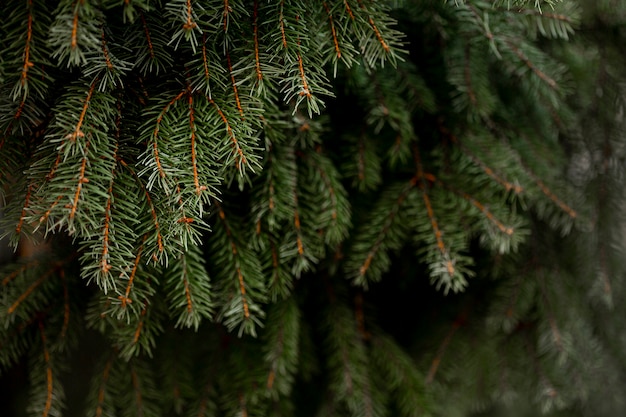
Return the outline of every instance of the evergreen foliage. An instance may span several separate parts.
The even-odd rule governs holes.
[[[626,5],[612,1],[363,0],[227,1],[3,0],[0,4],[0,187],[2,203],[0,230],[16,253],[0,269],[0,391],[2,415],[29,416],[457,416],[544,412],[550,415],[612,416],[626,409],[622,396],[626,367],[623,329],[626,241],[624,237],[624,104],[623,45]]]

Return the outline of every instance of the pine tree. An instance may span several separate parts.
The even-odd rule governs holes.
[[[612,416],[626,409],[622,395],[626,370],[622,325],[626,250],[623,210],[625,59],[619,50],[625,39],[626,5],[616,1],[530,0],[277,1],[3,0],[0,6],[0,153],[1,231],[15,252],[0,270],[0,412],[12,416],[405,416],[532,415]]]

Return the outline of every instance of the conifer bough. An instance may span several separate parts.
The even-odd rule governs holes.
[[[0,162],[3,202],[2,232],[18,251],[2,269],[0,311],[0,368],[4,379],[23,369],[29,373],[28,415],[160,416],[171,415],[296,415],[313,406],[320,415],[437,415],[442,409],[435,399],[442,388],[434,382],[451,339],[468,321],[465,306],[438,348],[408,350],[405,331],[386,323],[384,289],[410,288],[408,300],[423,298],[424,280],[445,295],[463,292],[476,280],[493,286],[495,309],[487,314],[494,336],[481,353],[495,352],[518,337],[517,327],[528,326],[526,360],[537,365],[529,371],[523,360],[502,368],[501,373],[526,371],[545,388],[535,398],[542,407],[568,407],[581,396],[560,397],[549,372],[543,371],[535,341],[552,337],[552,348],[564,353],[571,341],[551,311],[549,275],[540,261],[527,261],[529,278],[520,283],[511,271],[533,255],[545,233],[537,225],[546,224],[557,233],[567,233],[581,221],[574,194],[561,178],[566,161],[558,136],[568,121],[566,56],[554,54],[538,40],[560,42],[572,36],[580,10],[574,2],[538,1],[258,1],[68,1],[0,1]],[[89,381],[83,391],[70,376],[78,365],[76,352],[87,352],[98,360],[76,379]],[[492,400],[506,396],[491,369],[484,394]],[[411,314],[399,319],[411,334],[418,318]],[[538,385],[528,388],[512,376],[511,385],[530,395]],[[500,300],[511,300],[510,310],[498,311]],[[575,355],[563,353],[564,368]],[[529,321],[530,311],[539,311],[535,322]],[[310,399],[302,391],[313,387]]]

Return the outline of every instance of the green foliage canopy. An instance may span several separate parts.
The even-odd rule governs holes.
[[[85,406],[90,415],[277,415],[307,414],[364,416],[461,415],[472,409],[529,397],[545,411],[573,408],[594,393],[598,379],[612,378],[609,339],[594,331],[594,319],[614,303],[623,267],[616,261],[625,250],[615,231],[621,220],[604,216],[605,207],[623,207],[619,194],[586,198],[601,174],[614,181],[621,174],[619,136],[600,154],[595,141],[582,139],[596,125],[584,124],[597,102],[580,84],[593,86],[586,64],[617,86],[619,78],[603,66],[602,49],[571,39],[584,14],[574,1],[272,1],[5,1],[0,4],[0,136],[0,181],[4,204],[2,226],[18,254],[2,269],[0,309],[0,370],[5,374],[25,363],[31,386],[28,414],[48,417]],[[89,365],[85,404],[80,404],[67,370],[77,366],[75,352],[90,352],[99,361]],[[592,236],[579,245],[561,238],[573,231]],[[570,258],[576,253],[595,254],[584,269]],[[440,326],[430,325],[419,314],[437,313]],[[605,17],[608,1],[586,9]],[[620,5],[612,16],[617,27],[626,13]],[[606,166],[599,174],[572,163]],[[574,279],[577,269],[587,271],[588,282]]]

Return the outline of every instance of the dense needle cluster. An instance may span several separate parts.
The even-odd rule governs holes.
[[[0,179],[3,200],[1,232],[17,250],[0,274],[0,375],[6,380],[27,371],[29,388],[26,412],[34,416],[296,416],[467,415],[468,411],[527,400],[545,411],[577,408],[596,395],[599,378],[620,379],[610,355],[613,326],[596,332],[596,321],[620,300],[623,244],[619,239],[621,195],[612,191],[622,171],[621,118],[594,118],[593,110],[606,105],[598,88],[620,109],[622,85],[598,44],[617,45],[616,38],[577,38],[575,28],[596,18],[618,28],[626,11],[607,0],[588,7],[573,1],[310,0],[172,1],[8,0],[0,2]],[[586,236],[574,243],[562,236]]]

